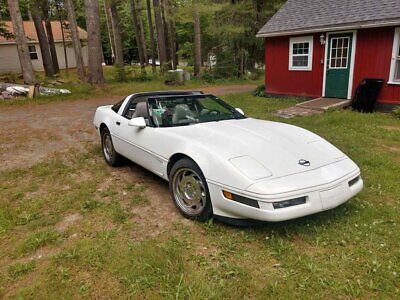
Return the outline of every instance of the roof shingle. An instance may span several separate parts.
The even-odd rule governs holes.
[[[284,6],[265,24],[258,33],[258,36],[272,36],[285,35],[291,32],[298,32],[305,31],[310,32],[332,27],[333,28],[341,26],[357,27],[357,26],[380,23],[387,23],[391,22],[400,24],[400,0],[288,0]]]
[[[33,21],[24,21],[24,28],[26,36],[28,41],[38,41],[36,32]],[[55,42],[62,41],[62,37],[61,26],[59,21],[51,21],[52,29]],[[87,35],[86,31],[78,27],[78,30],[80,39],[87,40]],[[4,23],[6,28],[8,32],[13,33],[13,27],[11,21],[5,21]],[[0,36],[0,43],[13,43],[16,41],[13,39],[7,39],[4,37]],[[71,41],[70,33],[69,29],[64,28],[65,41]]]

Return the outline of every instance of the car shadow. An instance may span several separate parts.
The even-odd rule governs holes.
[[[252,230],[256,232],[274,232],[279,235],[283,235],[303,233],[307,232],[307,228],[314,227],[323,226],[326,228],[335,227],[339,224],[346,222],[348,218],[355,214],[358,208],[350,201],[336,208],[311,215],[306,216],[290,220],[278,222],[268,222],[252,220],[238,220],[227,218],[215,217],[214,219],[217,224],[224,227]]]

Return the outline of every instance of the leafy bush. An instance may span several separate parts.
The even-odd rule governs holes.
[[[238,75],[238,67],[233,60],[233,54],[229,51],[224,51],[217,53],[216,57],[217,61],[217,62],[213,70],[214,76],[219,79],[220,78],[230,78],[237,77]]]
[[[263,97],[267,96],[265,94],[265,84],[259,86],[253,91],[253,95],[257,97]]]
[[[250,71],[247,77],[249,78],[247,79],[253,80],[257,80],[262,76],[264,71],[262,70],[257,69],[255,70],[251,72]]]
[[[216,78],[215,78],[214,74],[209,71],[203,71],[200,75],[200,79],[205,82],[210,83],[214,82]]]
[[[167,72],[164,77],[165,77],[165,84],[168,85],[183,85],[183,83],[184,82],[180,81],[179,76],[177,72]]]
[[[154,78],[146,72],[139,72],[141,73],[134,74],[132,78],[133,81],[140,82],[145,82],[150,81]]]
[[[393,114],[397,117],[400,118],[400,106],[398,107],[397,108],[393,110]]]

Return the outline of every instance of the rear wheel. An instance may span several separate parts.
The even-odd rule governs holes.
[[[212,206],[207,184],[204,176],[200,168],[192,160],[184,158],[175,163],[172,168],[170,173],[169,184],[170,194],[181,213],[187,218],[201,221],[205,221],[211,218],[213,214]]]
[[[104,128],[101,132],[101,138],[102,150],[103,156],[106,162],[111,166],[115,167],[120,166],[123,162],[123,157],[115,151],[115,149],[113,145],[112,138],[110,132],[108,128]]]

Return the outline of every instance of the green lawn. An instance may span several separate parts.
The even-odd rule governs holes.
[[[229,299],[252,298],[325,298],[400,299],[400,120],[388,114],[360,114],[349,111],[332,111],[322,115],[284,120],[273,116],[272,111],[295,104],[297,100],[257,98],[246,93],[222,97],[234,106],[242,108],[248,116],[283,121],[309,129],[322,136],[343,150],[360,166],[365,184],[364,190],[356,197],[337,209],[291,221],[280,223],[267,223],[259,227],[237,228],[214,222],[202,223],[185,221],[180,217],[164,220],[155,236],[142,229],[143,216],[137,214],[145,211],[149,204],[147,183],[129,176],[130,168],[113,170],[104,163],[98,146],[89,144],[85,155],[73,151],[67,156],[55,156],[30,168],[0,172],[0,297],[25,298],[115,298],[184,299],[225,298]],[[68,222],[67,216],[75,221]]]

